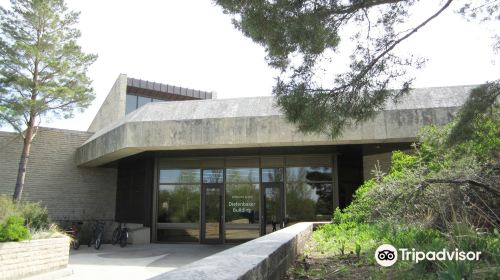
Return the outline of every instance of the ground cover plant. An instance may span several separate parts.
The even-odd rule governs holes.
[[[30,239],[46,238],[48,237],[61,235],[60,230],[52,224],[49,218],[47,209],[36,202],[22,201],[18,202],[14,202],[11,197],[4,195],[0,195],[0,242],[19,241]]]
[[[454,122],[444,127],[427,126],[422,129],[412,151],[395,151],[392,156],[392,166],[387,175],[375,167],[373,179],[366,181],[355,193],[353,203],[344,209],[335,211],[332,223],[324,226],[315,232],[307,244],[304,253],[287,273],[286,279],[487,279],[500,279],[500,162],[500,112],[498,104],[499,89],[498,82],[476,88]],[[398,260],[392,267],[380,267],[375,260],[375,251],[378,246],[387,243],[399,248],[407,248],[425,252],[446,250],[481,251],[480,261],[422,261],[418,263]]]

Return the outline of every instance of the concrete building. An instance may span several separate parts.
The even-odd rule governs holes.
[[[216,99],[215,93],[195,90],[130,78],[122,74],[118,78],[89,128],[87,132],[42,128],[34,142],[28,168],[24,199],[43,201],[54,220],[102,220],[126,222],[141,228],[148,242],[193,242],[212,243],[235,242],[255,238],[299,221],[329,220],[336,206],[344,207],[349,203],[356,188],[371,176],[371,171],[378,162],[383,170],[388,170],[392,150],[408,150],[420,127],[430,123],[441,125],[450,122],[467,97],[472,86],[415,89],[396,104],[390,103],[371,120],[346,130],[340,138],[333,140],[324,134],[301,134],[285,118],[272,97],[258,97],[231,99]],[[14,187],[22,142],[15,133],[0,132],[0,193],[11,195]]]

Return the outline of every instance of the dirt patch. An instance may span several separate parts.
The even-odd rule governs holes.
[[[359,258],[355,255],[333,256],[321,256],[314,254],[311,256],[300,256],[294,263],[292,267],[288,269],[286,276],[282,279],[340,279],[368,279],[378,268],[374,265],[366,262],[363,257]]]

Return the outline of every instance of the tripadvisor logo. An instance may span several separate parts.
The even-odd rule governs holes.
[[[450,251],[446,249],[443,249],[439,251],[427,251],[429,252],[418,251],[414,249],[401,248],[398,250],[395,247],[389,244],[384,244],[379,246],[375,252],[375,259],[378,264],[384,267],[388,267],[394,265],[398,259],[403,261],[411,261],[417,263],[424,260],[433,261],[437,260],[440,261],[448,260],[453,261],[478,261],[482,252],[471,252],[460,251],[457,249]],[[400,257],[398,258],[398,251]]]
[[[375,252],[375,259],[378,264],[384,267],[388,267],[393,265],[397,260],[397,251],[395,247],[389,244],[384,244],[379,246]]]

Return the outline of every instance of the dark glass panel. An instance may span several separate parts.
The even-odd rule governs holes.
[[[307,181],[311,182],[318,181],[332,181],[332,167],[290,167],[286,169],[286,174],[287,182],[303,182]]]
[[[200,185],[159,185],[158,204],[158,223],[198,223],[199,219]]]
[[[259,169],[257,168],[230,168],[226,169],[226,182],[229,183],[258,183],[259,181]]]
[[[199,183],[200,181],[200,169],[175,169],[171,170],[160,170],[160,183]]]
[[[287,183],[286,189],[287,217],[288,223],[293,223],[301,221],[330,220],[333,212],[333,183],[315,183],[297,182],[295,183]]]
[[[223,183],[223,169],[206,169],[204,170],[203,171],[203,183]]]
[[[263,168],[262,171],[262,182],[282,182],[283,180],[283,168]]]
[[[163,241],[166,242],[198,242],[199,240],[199,229],[160,229],[158,230],[157,231],[157,240],[161,242]]]
[[[138,107],[136,108],[139,108],[143,106],[148,103],[152,102],[152,99],[150,97],[146,97],[140,96],[138,98]]]
[[[126,97],[126,114],[127,114],[133,111],[137,108],[137,96],[135,95],[127,94]]]

